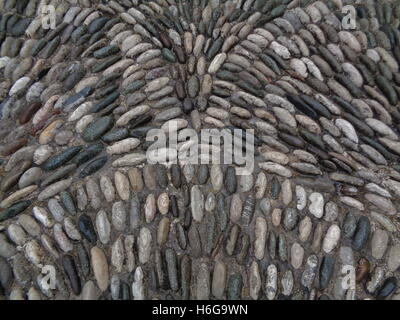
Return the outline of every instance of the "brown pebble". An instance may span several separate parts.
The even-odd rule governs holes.
[[[1,147],[0,152],[0,156],[5,157],[10,155],[14,153],[27,144],[28,140],[24,138],[23,139],[19,139],[3,146]]]

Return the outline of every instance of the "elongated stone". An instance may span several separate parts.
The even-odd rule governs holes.
[[[359,220],[357,224],[357,226],[353,239],[352,245],[354,249],[358,251],[362,249],[365,245],[369,237],[370,231],[370,223],[369,219],[365,216],[362,216]]]
[[[170,287],[173,291],[177,291],[179,289],[178,278],[178,270],[176,254],[174,250],[169,248],[168,248],[165,253],[166,261],[167,265],[168,275],[170,286]]]
[[[265,252],[266,241],[267,233],[267,224],[264,218],[260,217],[256,217],[255,232],[254,254],[257,259],[262,260],[264,256]]]
[[[77,270],[75,263],[71,255],[66,255],[62,258],[62,262],[64,269],[64,270],[67,275],[70,282],[71,287],[75,295],[79,295],[81,292],[81,283]]]
[[[97,210],[98,209],[101,207],[101,196],[100,189],[98,185],[97,181],[91,178],[88,178],[86,182],[86,188],[89,200],[92,207]]]
[[[100,143],[95,143],[85,146],[83,150],[76,155],[72,161],[74,163],[78,165],[78,166],[83,164],[91,160],[96,156],[102,151],[104,147],[102,143],[98,142]]]
[[[84,178],[95,173],[101,169],[106,163],[108,159],[108,157],[100,157],[90,162],[83,168],[79,174],[79,175],[80,178]]]
[[[54,239],[55,239],[59,247],[65,252],[69,252],[73,250],[73,246],[72,244],[65,234],[62,228],[62,225],[58,223],[56,223],[53,228]]]
[[[87,127],[82,134],[82,137],[85,141],[90,142],[97,140],[109,130],[111,129],[114,124],[114,118],[110,116],[105,116],[107,117],[102,117],[88,125]]]
[[[242,288],[243,284],[242,279],[240,274],[235,274],[237,275],[231,275],[229,278],[227,286],[227,298],[230,300],[240,300],[241,296]]]
[[[10,219],[16,216],[22,212],[30,206],[32,202],[29,200],[26,201],[18,202],[7,209],[0,213],[0,222],[3,221]]]
[[[140,230],[138,241],[138,251],[139,259],[140,263],[144,264],[148,262],[150,257],[152,237],[150,231],[146,228],[145,227]]]
[[[199,187],[200,186],[193,186],[191,190],[191,206],[193,218],[196,221],[201,222],[203,218],[204,212],[204,196],[201,191]]]
[[[167,242],[169,234],[170,225],[170,221],[167,217],[163,217],[159,224],[157,234],[157,241],[160,246],[162,246]]]
[[[109,285],[109,272],[107,259],[104,253],[101,249],[97,247],[93,247],[91,250],[91,263],[93,270],[93,272],[97,282],[97,284],[100,290],[103,291],[107,290],[107,289]]]
[[[250,195],[246,197],[243,207],[242,216],[242,221],[246,226],[250,224],[252,220],[254,214],[255,208],[255,200],[253,196],[251,195]]]
[[[107,216],[106,212],[102,210],[101,210],[97,213],[96,220],[96,227],[100,242],[104,244],[106,244],[110,241],[111,226]]]
[[[323,250],[327,253],[330,253],[337,245],[340,239],[341,232],[340,227],[334,224],[329,227],[329,228],[326,233],[322,246],[323,246]]]
[[[236,171],[234,167],[228,167],[227,171],[226,172],[224,181],[226,192],[227,190],[229,196],[231,194],[235,192],[236,192],[237,186],[237,184]]]
[[[324,256],[322,260],[319,274],[320,278],[319,283],[321,289],[323,289],[327,288],[331,279],[334,269],[334,265],[335,261],[333,257],[329,256]]]
[[[71,194],[67,191],[62,191],[60,194],[60,196],[62,203],[64,207],[68,212],[68,213],[72,215],[76,215],[77,212],[75,202]]]
[[[70,161],[74,156],[80,152],[82,148],[81,146],[76,146],[78,147],[72,147],[57,155],[47,160],[42,166],[43,169],[47,171],[53,170],[58,168],[64,164]]]
[[[301,281],[302,285],[310,289],[312,286],[313,282],[315,278],[318,265],[318,258],[314,255],[312,255],[308,257],[305,267],[303,274],[302,272]]]
[[[47,178],[43,179],[42,184],[41,182],[41,187],[45,187],[68,176],[74,171],[76,170],[76,165],[74,164],[69,164],[58,169],[53,173],[48,176]]]
[[[97,241],[97,235],[95,231],[93,223],[91,219],[88,215],[83,214],[79,217],[79,221],[78,226],[79,224],[79,229],[85,238],[93,245],[95,245]]]

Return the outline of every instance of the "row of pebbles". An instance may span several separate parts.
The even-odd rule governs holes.
[[[1,126],[0,195],[0,273],[1,295],[6,299],[398,299],[400,253],[398,209],[400,190],[398,123],[400,40],[399,28],[400,6],[397,1],[299,1],[254,0],[238,1],[201,0],[109,1],[27,1],[5,0],[0,1]],[[255,169],[251,175],[238,176],[233,165],[152,165],[146,163],[147,133],[156,127],[166,130],[175,123],[180,141],[184,145],[183,129],[253,129],[256,148]],[[43,4],[56,7],[56,30],[43,29],[40,14]],[[342,6],[354,4],[357,15],[355,31],[342,29]],[[44,287],[42,268],[50,265],[56,269],[56,289]],[[342,285],[347,266],[355,267],[356,287],[348,289]]]

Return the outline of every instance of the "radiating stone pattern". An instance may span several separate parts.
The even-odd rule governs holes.
[[[1,47],[1,191],[0,278],[2,299],[399,299],[398,282],[400,261],[399,222],[400,172],[399,112],[400,6],[398,1],[364,1],[356,5],[357,30],[342,30],[342,7],[355,1],[239,0],[70,1],[2,0],[0,25]],[[149,146],[144,137],[150,128],[164,128],[171,119],[181,128],[254,128],[257,149],[255,170],[251,176],[236,176],[233,165],[147,165],[145,151]],[[41,5],[54,4],[58,22],[55,30],[44,30],[37,15]],[[55,266],[58,280],[54,291],[43,286],[42,266]],[[356,289],[342,287],[344,266],[356,267]]]

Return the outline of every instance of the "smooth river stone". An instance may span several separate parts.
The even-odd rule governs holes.
[[[330,201],[326,203],[325,207],[325,211],[324,220],[328,222],[332,222],[336,220],[338,216],[339,212],[339,209],[336,203],[332,201]]]
[[[48,208],[50,212],[51,212],[55,220],[59,222],[63,221],[65,215],[65,211],[64,209],[56,199],[50,199],[48,203]]]
[[[325,238],[324,238],[322,246],[324,252],[329,253],[336,247],[340,239],[341,231],[338,225],[334,224],[330,226],[326,232]]]
[[[383,230],[379,229],[377,229],[374,233],[372,238],[371,241],[371,252],[372,256],[376,259],[381,259],[385,253],[389,240],[389,236],[387,232]]]
[[[101,291],[106,291],[109,285],[109,273],[108,264],[106,256],[102,250],[103,249],[101,249],[97,247],[93,247],[91,250],[91,263],[93,270],[94,275],[98,286]]]
[[[211,168],[210,173],[211,181],[213,188],[214,191],[216,192],[220,191],[222,187],[224,182],[224,178],[223,173],[220,166],[218,165],[212,165]]]
[[[286,179],[282,184],[281,195],[282,193],[282,201],[286,207],[288,205],[292,202],[293,193],[292,192],[292,185],[290,180],[288,179]]]
[[[19,188],[21,189],[31,185],[32,184],[38,181],[41,177],[43,172],[41,168],[37,167],[33,167],[33,168],[27,170],[21,177],[18,183]]]
[[[304,250],[302,246],[298,243],[296,242],[292,245],[291,250],[291,263],[293,267],[293,268],[298,269],[301,267],[303,260],[304,254]]]
[[[314,215],[316,218],[320,218],[323,216],[324,210],[324,199],[322,194],[318,193],[314,192],[316,193],[312,193],[309,197],[310,202],[309,209],[310,213]]]
[[[155,217],[157,209],[156,204],[156,200],[154,194],[149,194],[146,199],[144,210],[146,222],[149,223],[153,221]]]
[[[266,241],[267,235],[267,224],[266,220],[262,217],[257,217],[256,219],[254,235],[255,234],[254,250],[254,254],[257,259],[261,260],[264,258]]]
[[[111,263],[114,267],[117,273],[121,273],[122,271],[123,264],[125,257],[122,236],[119,236],[112,246],[111,251]]]
[[[92,208],[96,210],[101,208],[102,204],[101,194],[100,189],[97,183],[94,179],[90,178],[86,181],[86,189]]]
[[[309,289],[311,289],[315,278],[318,265],[318,260],[317,256],[313,255],[312,255],[308,257],[304,270],[304,271],[301,277],[301,284],[305,287]]]
[[[113,202],[115,199],[115,189],[113,185],[112,180],[107,176],[104,175],[100,177],[100,187],[103,194],[107,202]]]
[[[149,261],[150,257],[151,249],[152,236],[150,230],[144,227],[140,230],[137,244],[138,242],[138,255],[140,263],[145,264]]]
[[[268,182],[267,181],[266,175],[262,172],[260,172],[257,177],[254,188],[255,192],[255,198],[258,199],[262,199],[265,193],[265,192],[267,185]]]
[[[275,298],[277,291],[277,284],[278,272],[277,267],[273,264],[272,264],[268,266],[266,274],[265,292],[268,300],[272,300]]]
[[[309,239],[312,229],[312,222],[310,217],[308,216],[306,216],[300,221],[299,226],[299,240],[303,242],[305,242]]]
[[[157,242],[159,246],[163,246],[168,240],[168,238],[170,227],[170,221],[167,217],[163,217],[160,222],[158,227],[157,234]]]
[[[302,210],[306,207],[307,203],[307,196],[306,192],[304,188],[300,186],[296,186],[296,192],[297,208],[298,210]]]
[[[118,201],[113,204],[112,209],[112,224],[115,229],[119,231],[122,231],[126,229],[127,214],[124,202],[122,201]]]
[[[157,206],[159,211],[162,215],[166,215],[168,213],[170,204],[169,197],[167,193],[163,193],[161,194],[160,194],[157,200]]]
[[[96,285],[93,281],[87,281],[83,287],[81,297],[82,300],[86,300],[90,301],[97,300],[101,294],[100,291]]]
[[[53,228],[53,232],[54,238],[61,249],[62,251],[67,252],[71,251],[73,250],[73,246],[71,242],[67,237],[63,231],[62,224],[56,223]]]
[[[393,245],[390,249],[388,255],[388,260],[387,264],[390,271],[396,271],[400,266],[400,245],[396,244],[398,245]]]
[[[142,174],[139,168],[133,168],[128,171],[128,175],[131,185],[133,191],[136,192],[140,192],[143,190],[144,186],[143,177],[142,179]]]
[[[196,299],[199,300],[208,300],[210,296],[210,272],[208,267],[206,263],[201,263],[198,269],[198,271],[196,281]]]
[[[240,175],[238,178],[238,191],[241,192],[247,192],[251,190],[253,186],[254,182],[254,178],[252,174],[248,174],[246,175]]]
[[[259,294],[261,287],[261,277],[258,263],[255,261],[253,261],[249,269],[249,293],[250,297],[254,300],[258,300]]]
[[[242,211],[243,204],[240,195],[237,193],[236,193],[232,196],[230,206],[230,217],[231,221],[236,223],[237,222],[240,220]]]
[[[284,211],[284,215],[283,224],[286,230],[289,231],[293,230],[297,224],[299,216],[298,218],[298,215],[297,210],[293,208],[286,208]]]
[[[130,186],[128,178],[122,173],[118,171],[116,171],[114,177],[116,190],[121,199],[122,200],[126,201],[129,200],[130,196]]]
[[[227,268],[226,264],[221,261],[217,261],[215,264],[213,273],[212,286],[211,291],[214,297],[218,299],[222,299],[224,296],[225,289],[226,285],[227,272]]]
[[[191,192],[191,206],[193,218],[195,221],[200,222],[202,221],[204,213],[204,196],[201,191],[199,186],[194,186],[192,187]]]
[[[108,219],[107,214],[104,210],[100,210],[97,214],[96,219],[96,227],[100,242],[104,244],[106,244],[110,241],[111,227],[110,223]]]

